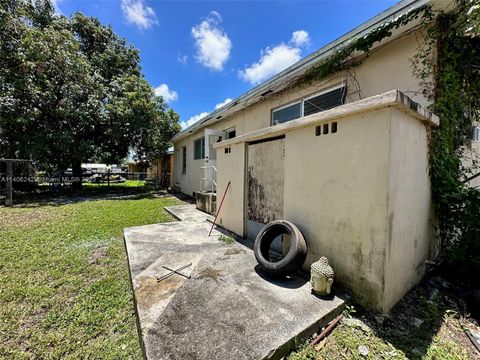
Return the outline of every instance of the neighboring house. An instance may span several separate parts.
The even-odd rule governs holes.
[[[132,179],[146,179],[154,181],[160,186],[165,187],[169,187],[173,186],[174,158],[174,154],[173,149],[168,151],[165,155],[151,162],[143,161],[128,161],[128,177]]]
[[[348,61],[362,60],[361,64],[312,83],[292,87],[292,83],[314,65],[332,55],[337,49],[408,12],[428,4],[438,7],[452,6],[452,1],[405,0],[399,3],[198,121],[173,138],[175,158],[174,185],[186,194],[208,196],[210,192],[221,197],[230,183],[223,207],[218,215],[218,224],[239,235],[254,238],[263,224],[276,219],[290,220],[298,226],[305,236],[309,248],[305,269],[320,256],[328,257],[336,273],[336,279],[350,289],[362,304],[387,312],[426,272],[426,260],[433,259],[437,251],[432,229],[430,183],[428,172],[428,129],[437,125],[439,119],[424,108],[430,104],[418,80],[413,76],[411,61],[424,40],[425,30],[418,19],[393,30],[391,36],[375,44],[368,54],[358,53]]]
[[[147,174],[150,179],[154,179],[158,184],[164,187],[169,187],[173,186],[174,160],[174,154],[173,149],[168,151],[166,155],[156,160],[149,166],[147,170]]]
[[[144,161],[136,161],[132,160],[132,161],[127,162],[128,169],[128,173],[135,174],[145,174],[147,170],[148,166],[148,164]]]

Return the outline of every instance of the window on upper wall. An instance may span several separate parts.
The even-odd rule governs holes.
[[[182,149],[182,174],[186,175],[187,158],[187,150],[185,145]]]
[[[203,159],[205,158],[205,137],[201,137],[203,138],[196,139],[194,142],[194,160]]]
[[[289,121],[326,110],[342,105],[345,103],[347,88],[345,84],[333,89],[322,92],[306,98],[296,103],[279,108],[272,111],[272,125],[275,125]]]
[[[312,97],[307,98],[303,101],[304,105],[303,116],[309,115],[333,108],[344,104],[346,95],[346,86],[342,86],[333,90],[316,95]]]
[[[225,134],[227,140],[230,139],[235,138],[236,136],[236,132],[235,127],[231,127],[233,128],[226,129],[225,132],[226,136]]]
[[[301,117],[302,116],[301,112],[302,108],[302,102],[297,102],[299,103],[292,104],[272,111],[272,124],[275,125],[293,120]]]
[[[476,126],[474,129],[474,133],[473,140],[476,142],[480,142],[480,126]]]

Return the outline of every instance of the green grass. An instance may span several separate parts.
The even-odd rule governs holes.
[[[126,181],[122,183],[118,183],[112,182],[109,186],[107,182],[101,183],[91,183],[87,182],[83,183],[84,188],[105,187],[117,188],[130,187],[144,187],[147,181],[143,180],[126,180]]]
[[[223,242],[227,244],[231,244],[235,243],[235,239],[232,238],[232,237],[224,235],[221,235],[218,239],[218,240]]]
[[[178,200],[171,198],[146,198],[123,200],[86,201],[64,205],[17,208],[0,208],[0,358],[17,359],[77,359],[81,358],[98,359],[140,359],[141,355],[136,328],[130,281],[122,235],[122,228],[131,226],[172,221],[172,217],[162,209],[166,206],[177,204]]]
[[[462,315],[458,310],[458,304],[462,304],[453,294],[440,291],[438,298],[430,298],[431,289],[427,285],[423,284],[414,289],[393,309],[391,314],[383,324],[378,324],[374,317],[379,315],[364,309],[359,309],[359,314],[350,307],[343,313],[345,317],[326,339],[324,345],[316,350],[306,343],[289,356],[287,360],[334,359],[431,359],[439,360],[466,359],[475,358],[476,351],[463,332],[462,323],[471,329],[478,330],[478,324],[466,314]],[[364,357],[359,353],[358,349],[361,345],[366,346],[369,352],[368,356]],[[361,326],[349,320],[349,318],[363,321],[367,326]],[[414,318],[419,322],[414,326]]]

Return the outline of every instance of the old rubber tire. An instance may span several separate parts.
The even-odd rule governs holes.
[[[254,253],[261,269],[272,275],[279,276],[284,276],[291,275],[298,271],[304,263],[307,253],[307,246],[304,237],[298,228],[291,222],[284,220],[275,220],[265,225],[257,235],[254,246]],[[269,251],[271,244],[276,237],[283,234],[289,234],[291,238],[289,251],[284,258],[277,262],[271,262],[269,259]]]

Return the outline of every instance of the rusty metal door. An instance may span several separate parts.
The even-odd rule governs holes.
[[[283,200],[284,176],[285,138],[283,137],[248,144],[247,151],[247,189],[246,230],[248,238],[254,239],[264,224],[274,220],[283,219]]]

